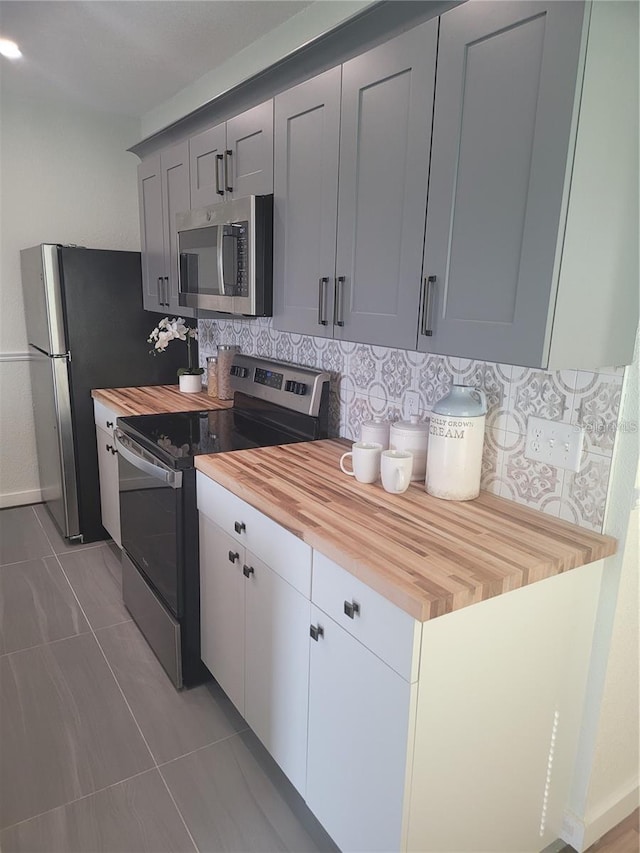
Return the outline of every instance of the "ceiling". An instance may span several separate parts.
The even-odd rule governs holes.
[[[1,0],[0,5],[0,36],[17,41],[24,57],[14,63],[0,57],[0,82],[2,93],[22,97],[52,98],[115,113],[139,117],[160,104],[311,4],[309,0],[129,0]]]

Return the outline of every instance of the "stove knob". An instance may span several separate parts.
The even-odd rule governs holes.
[[[295,383],[291,380],[287,380],[285,383],[285,389],[284,387],[285,392],[294,392],[294,387],[296,383]]]
[[[301,395],[301,396],[306,394],[307,387],[305,383],[298,382],[296,383],[295,384],[294,393],[297,395]]]
[[[236,365],[233,365],[231,368],[230,373],[235,376],[241,378],[246,378],[248,374],[248,369],[244,367]]]

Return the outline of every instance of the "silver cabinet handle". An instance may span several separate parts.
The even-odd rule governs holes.
[[[424,279],[424,291],[422,304],[421,325],[421,334],[425,336],[433,336],[432,311],[432,307],[433,295],[435,291],[436,276],[430,276]]]
[[[165,300],[164,305],[168,308],[170,304],[169,295],[169,277],[165,275],[164,279],[165,285]]]
[[[107,420],[106,423],[106,425],[108,429],[112,429],[114,426],[114,422],[112,421]]]
[[[251,575],[256,573],[253,567],[245,564],[244,566],[243,564],[243,573],[246,578],[250,578]]]
[[[344,308],[343,304],[344,294],[344,287],[346,280],[346,276],[341,276],[336,279],[334,310],[334,325],[341,327],[344,327]]]
[[[318,626],[310,625],[310,634],[311,638],[317,642],[319,638],[324,636],[324,632],[323,627],[319,625]]]
[[[224,195],[224,190],[221,188],[220,183],[219,161],[223,160],[223,154],[217,154],[216,157],[215,171],[216,185],[216,193],[219,195]]]
[[[243,522],[234,521],[234,529],[237,534],[241,534],[244,531],[246,531],[246,524]]]
[[[230,562],[235,563],[237,559],[238,560],[240,556],[238,552],[234,552],[230,550],[228,553],[228,558]]]
[[[158,277],[157,282],[157,289],[158,303],[160,307],[164,305],[163,299],[162,288],[162,277]]]
[[[233,152],[229,149],[225,150],[224,163],[224,167],[225,187],[228,192],[232,192],[233,188],[230,177],[231,173],[230,160]]]
[[[318,324],[325,326],[327,326],[328,322],[326,314],[327,287],[329,282],[329,277],[321,277],[319,280],[319,292],[318,315]]]
[[[354,616],[360,614],[360,606],[357,602],[353,601],[349,602],[345,600],[344,603],[344,612],[350,619],[354,619]]]

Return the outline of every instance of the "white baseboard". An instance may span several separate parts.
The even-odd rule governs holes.
[[[42,502],[42,494],[40,489],[33,489],[24,491],[0,494],[0,509],[26,505]]]
[[[564,842],[571,845],[578,853],[582,853],[609,831],[632,813],[638,806],[640,802],[640,787],[636,778],[604,803],[593,809],[582,819],[570,811],[566,811],[563,821],[561,837]]]

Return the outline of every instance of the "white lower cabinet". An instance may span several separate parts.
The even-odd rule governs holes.
[[[560,837],[573,775],[603,561],[489,599],[422,624],[328,558],[308,548],[305,543],[215,483],[205,477],[197,492],[201,523],[202,658],[342,851],[413,851],[417,853],[536,853]],[[219,519],[224,531],[205,516]]]
[[[417,685],[408,683],[379,658],[319,609],[312,605],[312,625],[318,635],[317,641],[311,641],[310,657],[307,804],[339,847],[346,851],[397,851],[403,848],[402,838],[409,749],[412,745],[412,722],[415,712]]]
[[[201,651],[202,659],[228,696],[298,791],[305,796],[308,692],[308,650],[310,601],[239,542],[200,512]]]
[[[94,408],[100,488],[100,496],[102,524],[117,545],[121,548],[120,510],[118,472],[118,458],[113,435],[117,414],[98,403],[94,401]]]

